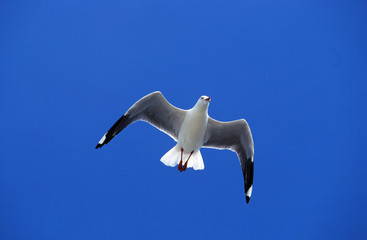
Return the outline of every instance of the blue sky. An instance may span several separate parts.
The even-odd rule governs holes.
[[[136,1],[5,1],[0,4],[0,106],[1,110],[0,171],[0,239],[301,239],[366,239],[367,199],[365,172],[367,168],[365,148],[366,121],[367,37],[367,3],[362,1]],[[112,124],[139,98],[158,89],[172,104],[185,109],[191,108],[202,94],[211,96],[210,117],[224,121],[245,118],[251,126],[255,145],[255,167],[253,195],[249,204],[245,204],[242,175],[237,156],[229,151],[202,149],[205,171],[189,170],[183,173],[163,165],[159,160],[175,144],[172,139],[144,122],[136,123],[128,127],[102,149],[94,150],[95,145]]]

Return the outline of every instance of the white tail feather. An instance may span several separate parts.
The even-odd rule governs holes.
[[[187,166],[188,168],[192,167],[195,170],[203,170],[204,168],[204,164],[200,150],[198,150],[194,152],[190,158]]]
[[[167,166],[176,167],[174,166],[178,165],[181,158],[181,148],[177,145],[174,147],[165,154],[160,160],[163,163]]]
[[[167,166],[169,166],[174,167],[178,165],[181,159],[181,148],[178,144],[175,146],[164,155],[160,160],[163,163]],[[196,150],[192,155],[189,160],[187,167],[189,168],[191,167],[195,170],[200,170],[204,169],[204,164],[200,150]],[[185,163],[190,154],[188,153],[183,153],[183,164]]]

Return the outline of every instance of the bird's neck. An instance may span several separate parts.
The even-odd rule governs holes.
[[[198,103],[190,110],[193,112],[199,112],[206,113],[207,115],[208,111],[208,105],[206,104]]]

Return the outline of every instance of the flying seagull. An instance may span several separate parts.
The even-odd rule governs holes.
[[[220,122],[208,116],[208,109],[211,98],[206,96],[201,96],[193,108],[189,110],[184,110],[176,107],[170,104],[159,91],[147,95],[135,103],[108,131],[101,139],[95,148],[97,149],[110,142],[111,139],[129,125],[139,120],[147,122],[167,134],[178,143],[159,160],[168,166],[174,167],[178,165],[178,170],[181,172],[191,167],[195,170],[200,170],[204,169],[204,163],[200,152],[200,148],[228,149],[237,153],[243,173],[246,198],[246,203],[248,203],[252,194],[254,163],[254,145],[250,129],[248,123],[244,119],[228,122]]]

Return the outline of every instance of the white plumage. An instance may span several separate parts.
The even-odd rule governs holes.
[[[253,177],[253,156],[254,152],[253,143],[251,132],[247,122],[243,119],[230,122],[220,122],[213,119],[208,116],[208,109],[211,98],[203,95],[197,102],[193,108],[189,110],[183,110],[173,106],[166,100],[160,92],[154,92],[144,97],[134,104],[110,129],[101,139],[95,148],[99,148],[106,144],[116,135],[131,123],[140,120],[145,121],[156,127],[170,136],[178,143],[161,158],[161,162],[168,166],[174,167],[178,165],[178,170],[183,171],[191,167],[195,170],[200,170],[204,169],[204,164],[200,150],[201,147],[215,148],[220,149],[228,149],[236,152],[240,161],[245,183],[246,202],[248,203],[252,193]]]

